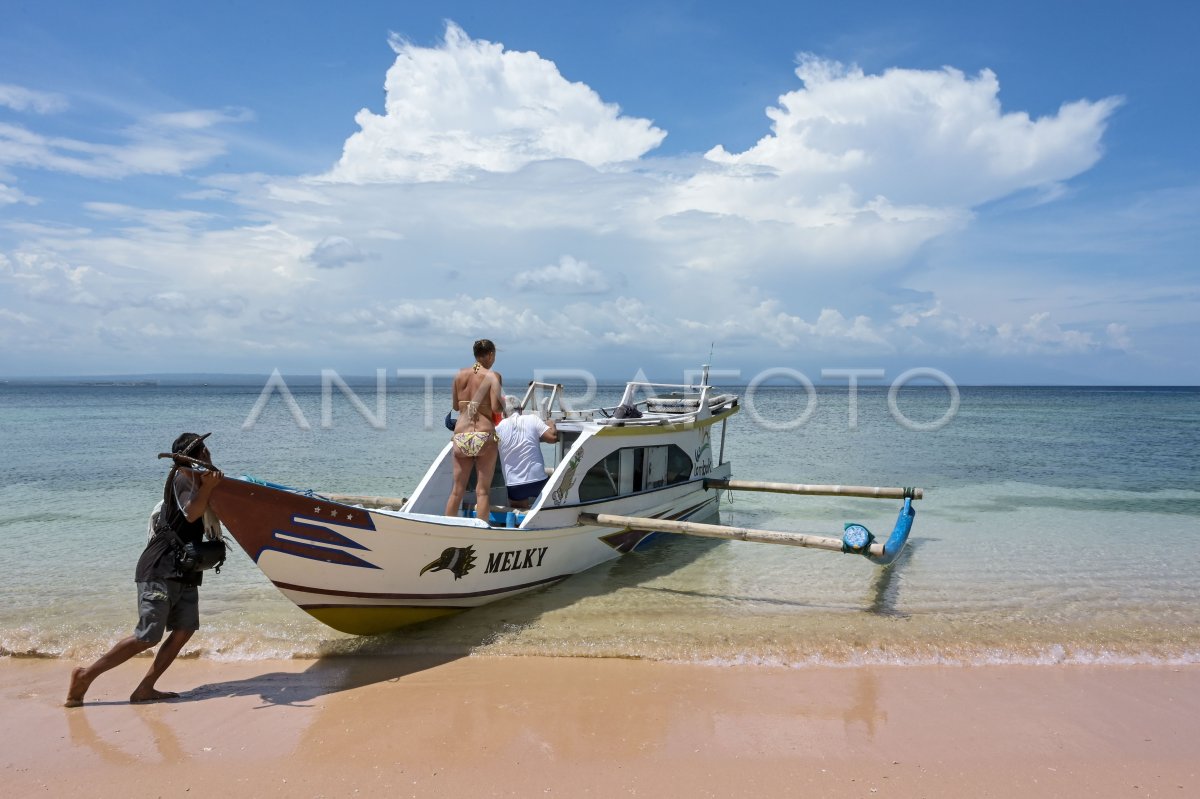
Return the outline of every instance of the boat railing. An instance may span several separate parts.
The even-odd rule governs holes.
[[[620,400],[616,406],[577,411],[566,401],[562,384],[531,381],[517,407],[518,412],[531,411],[544,420],[554,419],[560,423],[589,422],[617,426],[647,426],[680,423],[693,418],[706,417],[737,404],[737,396],[730,394],[715,394],[712,386],[701,384],[675,384],[634,381],[627,384]],[[643,417],[623,415],[616,412],[620,406],[631,406],[646,413]],[[640,392],[648,395],[637,400]]]
[[[644,401],[646,409],[649,413],[670,414],[677,414],[694,413],[699,409],[701,401],[698,395],[683,395],[674,394],[663,396],[648,398]],[[725,408],[736,404],[737,396],[730,394],[716,394],[709,397],[707,406],[714,413]]]
[[[636,382],[628,383],[619,406],[630,406],[644,410],[644,416],[631,418],[617,415],[597,421],[602,424],[619,426],[632,425],[669,425],[707,417],[737,406],[739,397],[728,393],[715,393],[715,389],[710,385],[672,384]],[[645,391],[650,395],[640,400],[634,400],[639,391]]]
[[[635,398],[639,390],[645,391],[652,397],[656,396],[656,389],[666,389],[696,394],[702,405],[707,404],[707,398],[713,387],[706,385],[653,383],[638,381],[630,381],[626,386],[620,404],[632,406],[636,404]]]
[[[556,402],[560,416],[567,417],[573,413],[565,398],[562,384],[555,384],[536,381],[530,381],[524,396],[517,407],[519,411],[533,409],[542,420],[546,420],[553,416]]]

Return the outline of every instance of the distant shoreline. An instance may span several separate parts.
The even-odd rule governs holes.
[[[268,374],[226,374],[151,373],[138,375],[0,376],[0,386],[49,387],[85,386],[90,387],[262,387],[272,376]],[[1058,390],[1200,390],[1200,384],[1096,384],[956,383],[959,388]],[[318,373],[307,372],[281,375],[288,386],[322,386],[324,378]],[[339,373],[338,377],[348,385],[372,387],[377,386],[377,377],[372,375],[351,375]],[[425,386],[425,377],[400,377],[390,374],[385,377],[387,386]],[[596,377],[598,387],[624,388],[627,378]],[[847,382],[843,380],[812,381],[816,388],[848,390]],[[859,382],[854,390],[864,392],[886,392],[890,388],[885,384]],[[760,388],[803,388],[792,381],[768,382],[761,384]],[[944,390],[943,385],[930,385],[914,382],[905,385],[905,390]],[[714,384],[733,389],[745,389],[747,384],[712,380]],[[434,386],[449,386],[452,378],[435,376],[431,379]],[[563,385],[585,385],[583,380],[562,380]]]

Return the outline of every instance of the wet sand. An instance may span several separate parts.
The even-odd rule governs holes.
[[[126,699],[149,663],[140,657],[97,679],[83,708],[62,708],[72,663],[56,660],[0,660],[0,795],[171,796],[608,796],[1039,797],[1184,797],[1200,795],[1200,667],[1049,666],[804,668],[713,667],[624,660],[470,657],[437,661],[400,658],[334,658],[316,661],[176,662],[158,687],[185,692],[180,700],[132,707]]]

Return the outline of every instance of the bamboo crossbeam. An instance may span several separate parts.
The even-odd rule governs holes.
[[[838,538],[802,533],[796,533],[661,519],[605,514],[585,514],[579,516],[580,522],[621,528],[689,535],[702,537],[797,546],[842,552],[842,540]],[[872,543],[869,549],[872,555],[883,556],[884,546],[880,543]]]
[[[705,479],[705,487],[722,489],[809,495],[842,496],[893,499],[903,499],[910,495],[914,500],[923,498],[923,489],[919,488],[857,486],[841,485],[815,485],[723,479]]]
[[[387,507],[399,508],[408,500],[404,498],[381,496],[367,496],[344,494],[326,493],[322,495],[332,501],[344,504],[355,505]]]

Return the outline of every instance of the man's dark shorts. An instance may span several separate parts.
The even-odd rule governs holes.
[[[549,478],[542,480],[508,487],[507,492],[510,501],[521,501],[534,498],[539,495],[546,484]]]
[[[162,639],[165,630],[199,630],[198,588],[194,585],[186,585],[177,580],[160,579],[137,583],[138,592],[139,621],[132,636],[147,644],[156,644]]]

